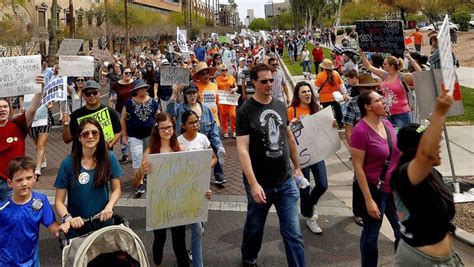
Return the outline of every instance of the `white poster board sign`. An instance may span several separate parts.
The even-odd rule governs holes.
[[[438,34],[438,40],[440,60],[443,79],[443,88],[450,91],[448,92],[452,94],[454,89],[455,79],[456,79],[453,58],[452,53],[451,44],[448,15],[446,15],[443,23]]]
[[[36,77],[41,74],[41,55],[36,55],[32,56],[5,57],[0,58],[0,97],[18,96],[19,95],[32,94],[41,92],[41,86],[35,82]]]
[[[244,47],[246,48],[250,47],[250,41],[248,40],[244,40]]]
[[[228,91],[222,90],[218,90],[218,98],[219,96],[218,103],[221,104],[237,106],[238,104],[238,100],[240,96],[240,94],[235,93],[231,93]]]
[[[199,222],[207,221],[209,201],[204,197],[209,188],[210,179],[212,150],[208,150],[188,151],[171,153],[153,154],[149,155],[149,160],[151,164],[152,168],[151,172],[148,176],[147,184],[146,229],[148,231],[182,225],[186,225]]]
[[[64,55],[77,55],[83,43],[83,40],[81,39],[71,39],[65,38],[61,43],[60,47],[57,52],[58,57],[59,56]]]
[[[186,37],[181,30],[177,26],[177,42],[178,46],[180,49],[181,53],[189,52],[188,49],[186,41]]]
[[[164,66],[160,67],[160,86],[170,86],[178,83],[186,85],[189,85],[189,80],[190,74],[189,69],[185,68],[169,66]]]
[[[31,125],[31,127],[36,127],[45,126],[48,124],[47,111],[47,107],[43,106],[40,106],[36,111],[35,116]],[[32,100],[35,95],[36,94],[25,94],[23,100],[23,108],[26,110],[30,108]]]
[[[77,77],[81,76],[86,77],[93,77],[94,73],[94,58],[90,56],[59,56],[60,75],[64,76]]]
[[[333,112],[331,107],[326,107],[326,108],[310,116],[307,116],[301,119],[302,123],[304,127],[294,133],[297,144],[300,160],[301,168],[308,167],[325,159],[339,150],[341,146],[340,139],[337,129],[333,127],[334,117]]]
[[[113,58],[111,52],[107,50],[101,50],[93,47],[92,50],[94,58],[98,59],[99,60],[104,62],[107,61],[112,62],[113,60]]]
[[[58,78],[51,81],[46,85],[43,91],[41,103],[41,105],[46,105],[51,102],[54,101],[63,101],[67,100],[67,77],[62,77]]]

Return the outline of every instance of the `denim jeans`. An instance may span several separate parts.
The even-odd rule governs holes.
[[[388,117],[388,119],[392,124],[392,125],[398,129],[400,129],[404,127],[406,125],[412,122],[412,116],[411,112],[404,112],[406,113],[401,113],[396,115],[392,115]]]
[[[0,202],[2,202],[8,199],[13,193],[12,189],[9,187],[7,181],[1,178],[0,179]]]
[[[219,161],[218,150],[213,148],[213,150],[215,154],[218,161],[214,167],[213,174],[214,172],[215,180],[217,181],[221,181],[225,179],[224,172],[222,166]]]
[[[133,137],[128,137],[128,142],[130,150],[132,157],[132,166],[133,170],[138,170],[140,167],[141,163],[143,159],[143,155],[148,145],[149,139],[149,137],[142,139],[137,138]]]
[[[202,242],[203,226],[201,222],[198,223],[190,224],[191,228],[191,244],[193,260],[192,259],[193,267],[202,267],[203,265],[202,252]]]
[[[121,151],[122,155],[128,155],[129,152],[128,147],[128,146],[122,143],[122,138],[119,139],[121,147]],[[121,112],[117,112],[120,120],[121,117]]]
[[[377,220],[370,216],[364,216],[363,221],[363,226],[360,241],[361,263],[361,267],[376,267],[378,259],[378,238],[380,230],[382,224],[382,220]],[[395,240],[395,250],[396,250],[400,236],[400,230],[392,193],[381,192],[380,203],[377,203],[380,213],[385,215],[390,223],[394,232]]]
[[[300,190],[301,197],[300,204],[301,213],[304,217],[308,217],[308,218],[313,216],[313,206],[317,204],[321,196],[324,194],[328,187],[326,168],[324,160],[307,167],[303,168],[302,170],[304,177],[310,181],[310,171],[312,172],[315,180],[315,187],[310,191],[309,186],[306,191],[304,188]]]
[[[307,72],[311,73],[310,61],[304,61],[302,62],[303,72]]]
[[[285,183],[276,187],[263,187],[266,197],[266,204],[260,204],[256,203],[252,196],[251,189],[245,178],[244,181],[248,202],[246,220],[244,228],[242,245],[241,246],[242,260],[247,263],[251,264],[256,263],[261,246],[265,223],[267,215],[271,206],[275,205],[279,220],[280,226],[280,231],[284,242],[288,266],[305,266],[305,256],[304,245],[300,227],[297,206],[299,195],[296,184],[293,178],[289,177]]]

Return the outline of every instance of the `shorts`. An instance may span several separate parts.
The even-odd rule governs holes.
[[[51,129],[51,125],[48,119],[48,124],[43,126],[31,127],[29,132],[29,136],[34,139],[38,139],[37,138],[40,133],[50,133]]]
[[[417,266],[421,267],[444,266],[464,266],[464,265],[459,256],[453,249],[449,256],[443,257],[437,257],[426,254],[407,244],[401,239],[396,252],[395,261],[395,266]]]

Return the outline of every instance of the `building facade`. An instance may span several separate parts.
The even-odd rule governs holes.
[[[285,1],[281,3],[277,3],[273,2],[275,0],[271,0],[271,2],[270,3],[266,3],[264,7],[265,18],[268,18],[273,17],[282,13],[286,11],[290,10],[291,5],[289,1],[290,0],[285,0]]]

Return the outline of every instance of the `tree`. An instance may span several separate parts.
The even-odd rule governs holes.
[[[48,54],[48,64],[51,66],[56,64],[56,54],[58,49],[57,44],[57,28],[58,22],[57,24],[58,19],[57,14],[57,0],[53,0],[52,2],[51,11],[51,19],[48,20],[48,33],[49,37]]]
[[[407,13],[414,13],[421,9],[421,5],[423,0],[377,0],[381,3],[395,8],[399,10],[400,12],[400,17],[403,22],[407,25],[406,16]],[[434,2],[439,0],[427,0]]]
[[[342,10],[341,22],[345,24],[353,24],[357,20],[382,19],[386,13],[390,11],[390,7],[386,5],[380,3],[374,0],[370,0],[362,3],[362,1],[358,2],[349,3],[345,5]]]
[[[249,24],[248,28],[252,30],[252,31],[267,30],[271,30],[271,26],[269,22],[265,19],[261,18],[256,18]]]
[[[36,28],[30,24],[25,25],[21,19],[14,15],[4,14],[3,18],[0,22],[0,45],[4,46],[11,49],[11,50],[15,49],[17,54],[22,55],[29,55],[34,49],[38,43],[39,39],[35,37]]]

